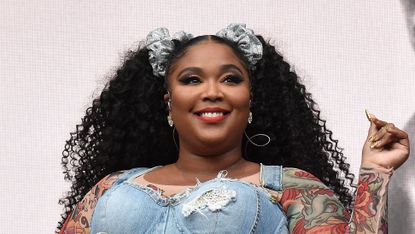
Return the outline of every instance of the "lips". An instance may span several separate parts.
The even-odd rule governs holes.
[[[195,116],[199,119],[206,122],[212,122],[210,123],[217,122],[218,122],[227,118],[230,111],[227,110],[222,108],[216,107],[208,107],[210,108],[205,108],[194,112]]]

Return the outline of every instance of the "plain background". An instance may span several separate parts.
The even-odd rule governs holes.
[[[52,1],[45,0],[29,1],[3,0],[0,5],[0,208],[1,233],[53,233],[63,208],[56,203],[69,186],[63,179],[60,161],[64,143],[80,120],[93,98],[99,94],[109,76],[119,64],[125,51],[138,45],[151,29],[162,26],[169,28],[171,32],[184,30],[195,35],[216,33],[220,29],[233,22],[242,22],[272,41],[291,63],[319,104],[323,117],[343,148],[354,173],[358,173],[362,146],[366,136],[369,123],[364,114],[365,107],[380,118],[394,123],[415,138],[415,52],[410,43],[411,22],[415,19],[411,14],[410,1],[304,1],[300,0],[280,1],[237,1],[233,0],[187,1],[136,1],[82,0]],[[410,160],[394,175],[390,191],[390,233],[415,233],[415,200],[414,153]],[[415,151],[414,140],[411,151]]]

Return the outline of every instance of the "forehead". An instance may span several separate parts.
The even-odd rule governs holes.
[[[214,68],[222,65],[231,64],[235,65],[242,70],[246,71],[245,67],[242,62],[235,53],[232,48],[227,45],[215,42],[209,41],[204,41],[188,48],[185,54],[179,59],[177,61],[172,68],[172,73],[187,67],[196,67],[209,69],[210,68]]]

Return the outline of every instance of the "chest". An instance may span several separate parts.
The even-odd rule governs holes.
[[[241,181],[223,178],[219,178],[195,186],[169,197],[163,197],[158,191],[148,187],[126,181],[107,191],[99,200],[92,218],[91,227],[92,233],[98,232],[115,233],[254,233],[260,231],[259,233],[272,233],[276,230],[286,227],[286,218],[279,205],[268,191],[261,187]]]

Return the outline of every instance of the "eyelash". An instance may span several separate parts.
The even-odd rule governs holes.
[[[225,77],[224,81],[229,80],[231,80],[231,83],[238,84],[242,82],[243,80],[240,76],[236,75],[229,75],[225,76]]]
[[[191,76],[186,76],[180,79],[179,78],[179,82],[185,85],[193,84],[198,83],[200,83],[200,79],[196,76],[190,75]],[[195,81],[197,82],[194,82]]]
[[[200,83],[201,83],[201,79],[199,77],[192,75],[188,76],[186,76],[180,79],[179,78],[179,82],[185,85]],[[240,76],[236,75],[226,75],[223,82],[226,83],[240,84],[243,80]],[[231,82],[227,82],[228,79]]]

